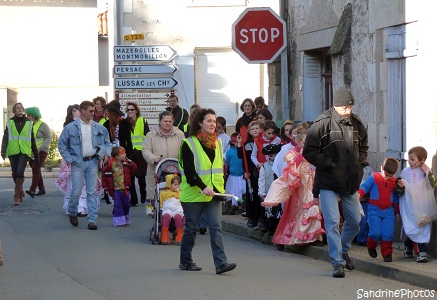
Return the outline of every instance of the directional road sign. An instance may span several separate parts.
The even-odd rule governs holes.
[[[152,77],[144,78],[130,78],[124,77],[122,78],[115,78],[115,88],[118,89],[169,89],[174,87],[178,82],[172,77],[160,77],[150,78]]]
[[[119,98],[122,99],[150,99],[148,98],[155,99],[163,99],[167,100],[168,98],[168,93],[154,92],[151,92],[147,93],[119,93]]]
[[[174,49],[167,45],[154,45],[150,46],[114,46],[114,62],[139,61],[169,61],[173,59],[177,54]]]
[[[129,74],[170,74],[174,73],[177,69],[176,65],[170,64],[156,64],[154,65],[115,65],[114,68],[114,74],[118,75]]]
[[[120,99],[119,101],[121,105],[123,105],[129,102],[134,102],[139,105],[163,105],[167,106],[167,99]]]

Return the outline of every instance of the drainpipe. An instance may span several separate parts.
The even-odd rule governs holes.
[[[124,4],[123,0],[114,0],[115,2],[115,15],[116,37],[115,42],[116,40],[116,45],[122,45],[123,29],[123,20],[124,8]]]
[[[288,42],[288,34],[286,40],[287,45],[281,54],[281,100],[282,122],[290,117],[289,88],[288,90],[289,85],[288,78],[288,60],[287,55],[289,43]],[[288,32],[287,12],[288,8],[288,0],[279,0],[280,6],[279,8],[280,12],[280,17],[284,19],[286,23],[286,35]]]

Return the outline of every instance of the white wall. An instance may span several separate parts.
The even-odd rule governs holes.
[[[108,87],[99,87],[99,72],[97,22],[97,0],[58,1],[36,2],[32,0],[24,0],[19,2],[1,2],[0,7],[0,39],[2,43],[0,50],[0,87],[8,87],[18,91],[17,101],[23,102],[24,107],[36,106],[40,108],[43,118],[54,131],[60,132],[65,118],[67,106],[71,104],[78,104],[84,100],[91,100],[97,96],[104,96],[108,91]],[[6,104],[2,101],[0,106],[6,108]],[[113,99],[112,93],[109,93],[109,100]]]
[[[55,87],[92,86],[98,85],[98,61],[96,7],[66,7],[46,7],[8,6],[4,4],[0,8],[0,39],[2,43],[0,50],[0,63],[2,70],[0,74],[0,86],[17,87]]]

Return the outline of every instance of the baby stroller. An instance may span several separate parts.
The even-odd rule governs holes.
[[[177,174],[180,176],[179,168],[178,164],[178,160],[174,158],[166,158],[158,162],[155,169],[155,183],[156,187],[154,201],[154,208],[155,212],[154,217],[154,221],[152,227],[150,231],[150,240],[153,244],[156,242],[160,243],[161,239],[161,221],[162,213],[160,207],[159,195],[162,190],[166,188],[166,181],[165,177],[170,174]],[[173,233],[175,228],[173,220],[172,219],[169,230]]]

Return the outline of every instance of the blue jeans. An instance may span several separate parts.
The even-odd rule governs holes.
[[[368,207],[369,203],[367,202],[361,202],[361,205],[363,209],[363,211],[365,215],[363,216],[362,217],[359,226],[360,226],[360,230],[357,236],[357,243],[363,243],[361,244],[367,243],[368,233],[369,233],[368,216]]]
[[[218,267],[228,262],[225,253],[222,239],[221,220],[221,208],[222,202],[217,197],[213,197],[210,202],[195,202],[191,203],[183,202],[181,203],[184,211],[185,220],[185,224],[183,236],[180,248],[180,263],[185,264],[189,264],[193,263],[192,254],[192,250],[194,246],[196,237],[197,227],[203,208],[205,212],[210,234],[210,241],[215,267]]]
[[[84,179],[86,183],[87,202],[88,212],[87,221],[96,223],[96,221],[98,214],[98,206],[99,208],[98,198],[96,194],[96,188],[98,169],[98,164],[99,160],[95,158],[89,161],[82,161],[78,166],[74,161],[71,166],[72,180],[72,187],[67,211],[70,216],[76,216],[78,211],[78,206],[79,198],[81,194],[84,184]]]
[[[359,232],[359,225],[361,218],[359,206],[360,206],[357,193],[352,195],[344,194],[337,194],[336,192],[329,190],[320,190],[320,203],[325,225],[329,254],[332,260],[332,265],[339,263],[345,266],[345,262],[341,254],[346,253],[350,250],[352,241]],[[341,236],[339,232],[340,214],[338,206],[338,197],[340,197],[344,221]]]
[[[25,169],[27,165],[28,160],[28,156],[25,154],[16,154],[18,155],[13,155],[9,157],[10,162],[11,166],[12,176],[15,182],[16,177],[17,178],[24,178],[24,175]]]
[[[199,224],[199,228],[206,228],[207,224],[206,213],[204,209],[203,209],[201,214]]]

